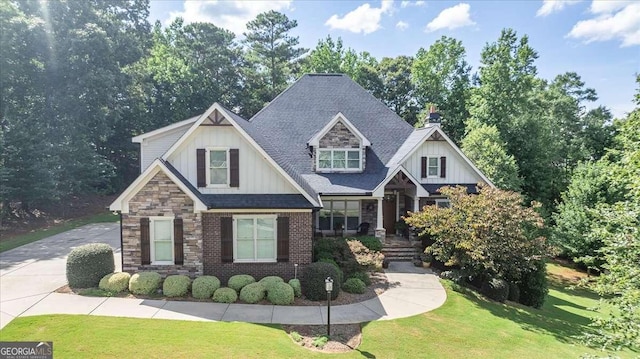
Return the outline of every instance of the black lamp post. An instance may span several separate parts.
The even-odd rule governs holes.
[[[327,292],[327,303],[328,307],[327,314],[327,337],[330,337],[330,317],[331,297],[331,293],[333,289],[333,280],[330,276],[325,279],[325,288]]]

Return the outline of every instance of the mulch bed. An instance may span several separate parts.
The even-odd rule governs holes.
[[[324,325],[282,325],[283,329],[287,332],[294,342],[309,350],[330,353],[340,353],[352,351],[360,345],[362,338],[360,324],[342,324],[331,326],[331,334],[330,339],[325,345],[320,348],[313,345],[314,340],[319,337],[327,335],[327,327]],[[292,331],[297,333],[303,338],[297,342],[291,335]]]

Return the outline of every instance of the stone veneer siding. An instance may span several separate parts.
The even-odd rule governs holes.
[[[361,222],[366,222],[370,223],[369,231],[368,235],[373,235],[375,230],[377,227],[377,200],[361,200]],[[370,210],[367,210],[368,205],[372,205],[374,207]]]
[[[319,148],[323,149],[326,148],[360,148],[360,140],[339,120],[319,141]],[[361,151],[362,170],[364,171],[366,166],[366,147],[363,147]],[[316,169],[316,163],[317,149],[314,147],[312,158],[314,172]],[[340,170],[334,170],[333,172],[340,172]]]
[[[123,271],[132,272],[147,270],[157,271],[162,275],[185,274],[192,277],[203,274],[202,253],[202,214],[193,212],[193,201],[169,178],[162,172],[158,172],[129,202],[129,214],[122,213],[122,244]],[[141,265],[140,217],[164,216],[183,219],[184,265]]]
[[[298,279],[307,264],[312,263],[312,212],[297,212],[275,213],[279,216],[289,217],[289,261],[274,263],[221,263],[221,217],[232,217],[234,213],[228,213],[203,213],[202,217],[203,237],[203,259],[205,275],[216,275],[224,285],[233,274],[249,274],[258,280],[266,276],[276,275],[288,280],[294,277],[294,264],[298,263]],[[263,215],[271,213],[257,213],[257,215]]]

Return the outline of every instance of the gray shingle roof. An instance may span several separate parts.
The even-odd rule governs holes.
[[[303,76],[251,119],[247,131],[286,171],[295,173],[294,179],[304,187],[309,186],[315,193],[330,194],[362,194],[372,191],[385,177],[387,170],[385,166],[405,140],[412,133],[413,128],[381,102],[348,77],[340,74],[313,74]],[[367,159],[365,172],[357,174],[329,174],[315,173],[307,142],[316,133],[322,129],[339,111],[373,144],[367,151]]]

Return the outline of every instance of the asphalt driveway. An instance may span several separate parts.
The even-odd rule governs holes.
[[[53,291],[67,283],[65,274],[66,258],[69,252],[74,248],[83,244],[100,242],[108,244],[114,248],[116,271],[120,270],[121,261],[119,227],[119,223],[99,223],[84,226],[62,233],[4,252],[0,254],[0,329],[8,323],[15,317],[29,309]]]

